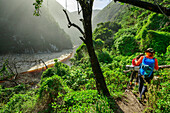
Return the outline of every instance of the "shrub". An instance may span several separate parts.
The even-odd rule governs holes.
[[[52,112],[56,111],[57,112],[60,108],[61,105],[63,105],[63,98],[64,94],[66,94],[68,92],[72,91],[72,90],[68,88],[68,87],[61,77],[57,75],[54,75],[54,76],[47,78],[42,83],[39,90],[38,97],[39,99],[38,100],[37,107],[35,108],[39,109],[36,111],[43,111],[50,112],[48,111]],[[56,103],[58,105],[55,108],[53,107],[52,103]]]
[[[66,108],[68,112],[106,112],[104,113],[109,112],[107,113],[111,112],[114,112],[114,110],[109,107],[112,104],[113,109],[115,107],[115,103],[112,101],[111,101],[105,97],[98,95],[98,94],[97,90],[88,90],[84,91],[77,91],[70,93],[66,94],[64,98],[65,104],[65,110]]]
[[[146,45],[147,47],[151,47],[154,48],[155,51],[159,53],[166,53],[166,49],[170,44],[170,33],[168,32],[163,32],[157,31],[149,30],[147,36],[146,37],[150,40],[147,41],[146,39],[147,44]]]
[[[27,93],[25,94],[15,94],[11,97],[9,101],[0,111],[1,112],[6,113],[10,112],[8,113],[15,112],[23,112],[21,111],[28,112],[32,112],[33,109],[35,105],[37,97],[36,99],[36,97],[35,92],[31,92],[33,91]]]
[[[14,94],[25,93],[25,92],[27,89],[27,88],[25,84],[21,84],[14,87],[8,88],[2,88],[0,84],[0,92],[1,98],[0,99],[0,103],[2,103],[6,104],[9,100]]]
[[[53,76],[55,72],[53,68],[49,68],[45,71],[44,71],[41,77],[41,81],[45,79],[45,78],[52,77]]]
[[[99,62],[107,63],[111,63],[112,61],[112,60],[111,56],[110,56],[108,51],[103,49],[102,51],[97,52],[97,55]]]
[[[55,74],[61,76],[63,78],[64,75],[66,75],[70,74],[70,71],[69,66],[61,62],[58,62],[56,58],[54,68]]]
[[[122,36],[116,39],[114,43],[117,51],[119,54],[126,55],[131,55],[138,51],[138,47],[135,38],[134,40],[134,35],[122,35]]]

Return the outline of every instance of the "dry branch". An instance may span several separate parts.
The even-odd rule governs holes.
[[[72,26],[78,29],[81,33],[83,36],[82,38],[81,36],[80,38],[84,43],[85,41],[85,39],[83,37],[85,36],[85,35],[82,29],[77,25],[71,22],[69,17],[65,9],[63,9],[64,12],[68,21],[68,28],[72,27]]]
[[[157,5],[150,3],[139,0],[114,0],[115,2],[118,1],[123,3],[127,3],[138,7],[143,8],[147,10],[148,10],[158,13],[164,14],[168,16],[170,16],[170,9],[165,7],[163,7],[159,5]]]

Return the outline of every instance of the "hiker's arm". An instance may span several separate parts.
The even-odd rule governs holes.
[[[136,66],[135,61],[136,60],[135,57],[132,61],[132,65],[135,66]]]
[[[159,69],[158,62],[156,58],[155,61],[155,67],[154,67],[157,71]]]
[[[135,61],[136,65],[137,66],[138,66],[142,63],[143,57],[144,56],[141,56],[138,61]]]

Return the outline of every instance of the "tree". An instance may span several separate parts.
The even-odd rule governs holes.
[[[71,22],[67,13],[66,10],[62,10],[65,12],[67,19],[69,23],[69,27],[73,26],[76,27],[82,34],[84,36],[79,38],[85,43],[90,57],[90,61],[92,66],[92,70],[95,76],[97,91],[98,89],[99,94],[103,94],[108,97],[110,97],[110,94],[106,85],[102,71],[100,67],[99,62],[96,55],[93,44],[92,35],[92,23],[91,19],[92,15],[92,8],[94,0],[77,0],[81,7],[83,16],[83,19],[81,20],[83,24],[84,30],[84,31],[78,26]]]
[[[101,69],[96,55],[95,52],[93,44],[92,35],[92,20],[91,22],[92,14],[92,8],[94,0],[77,0],[77,1],[80,5],[82,10],[83,18],[81,20],[83,24],[84,30],[83,30],[78,26],[70,21],[69,17],[66,11],[67,10],[62,10],[65,12],[69,25],[68,27],[75,27],[82,33],[82,37],[79,38],[86,44],[87,48],[89,54],[92,67],[92,70],[95,76],[97,91],[98,89],[99,94],[103,94],[108,97],[110,97],[110,94],[106,86],[106,85],[103,74]],[[36,0],[36,3],[34,3],[35,7],[36,11],[35,9],[34,15],[40,16],[39,15],[39,8],[40,8],[43,1],[44,0]]]
[[[66,11],[67,10],[63,10],[66,15],[69,25],[68,27],[72,27],[72,26],[76,28],[82,33],[82,37],[79,38],[86,44],[87,48],[89,54],[92,67],[92,70],[95,76],[96,83],[97,89],[99,93],[99,94],[103,94],[108,97],[110,97],[110,94],[107,88],[102,71],[99,64],[96,54],[94,50],[94,48],[92,38],[92,20],[91,22],[92,14],[92,8],[94,0],[77,0],[77,1],[81,7],[82,11],[83,19],[81,19],[84,29],[83,31],[79,26],[78,26],[70,21],[69,17]],[[143,2],[139,0],[116,0],[114,1],[118,1],[131,4],[139,7],[143,8],[160,13],[162,13],[162,10],[166,15],[170,16],[169,11],[170,13],[169,9],[159,6],[159,7],[152,4],[151,3]],[[39,15],[39,7],[40,7],[43,0],[36,0],[36,3],[34,3],[36,9],[34,14],[37,15]],[[160,10],[161,8],[161,12]]]
[[[170,9],[159,5],[158,4],[154,4],[146,2],[139,0],[114,0],[114,2],[118,1],[123,3],[127,3],[138,7],[143,8],[147,10],[148,10],[158,13],[164,14],[168,16],[170,16]],[[153,0],[154,2],[156,1],[154,0]]]

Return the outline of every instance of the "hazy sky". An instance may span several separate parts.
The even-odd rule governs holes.
[[[93,9],[102,9],[103,8],[110,3],[111,0],[94,0],[94,1]],[[68,9],[71,13],[72,12],[77,10],[77,4],[76,0],[67,0],[67,11]],[[66,7],[66,0],[55,0],[57,1],[64,7]]]

